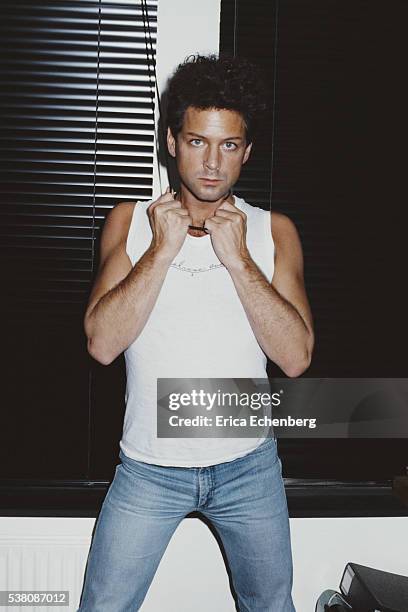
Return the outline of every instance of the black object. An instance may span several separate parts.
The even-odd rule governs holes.
[[[192,229],[199,230],[201,230],[205,232],[206,233],[208,233],[208,231],[204,226],[200,227],[200,226],[189,225],[188,227]]]
[[[354,563],[348,563],[343,573],[340,585],[341,591],[356,612],[408,612],[408,577],[383,571]]]
[[[328,589],[322,593],[317,601],[316,605],[315,612],[352,612],[352,607],[344,600],[342,595],[336,591],[330,590],[332,589]]]
[[[341,594],[333,590],[325,590],[320,596],[316,604],[315,612],[353,612],[351,606],[346,602]]]

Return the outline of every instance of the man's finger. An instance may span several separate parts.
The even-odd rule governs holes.
[[[221,212],[218,208],[215,212],[216,217],[220,218],[220,217],[232,220],[234,220],[238,219],[239,215],[236,214],[236,213],[224,210],[221,210]]]
[[[157,206],[167,202],[175,202],[170,192],[166,193],[165,191],[165,193],[147,207],[147,211],[151,213]]]
[[[233,212],[240,215],[240,216],[244,217],[246,216],[244,212],[239,209],[234,205],[229,203],[225,201],[215,210],[216,214],[218,210],[223,210]]]
[[[206,220],[204,225],[206,229],[207,228],[210,227],[214,225],[221,225],[224,223],[221,219],[217,219],[214,217],[212,217],[207,219]]]
[[[159,203],[152,209],[152,213],[158,207],[160,212],[165,212],[169,210],[178,210],[182,208],[180,202],[172,200],[168,201]]]

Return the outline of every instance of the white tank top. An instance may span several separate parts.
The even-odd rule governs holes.
[[[149,463],[167,466],[200,467],[230,461],[248,454],[260,445],[267,437],[249,438],[157,438],[157,378],[267,378],[266,367],[267,359],[253,332],[228,270],[221,264],[213,249],[210,234],[195,238],[188,233],[181,249],[172,262],[150,316],[141,333],[125,352],[127,381],[125,398],[126,404],[123,432],[120,447],[127,457]],[[247,215],[247,246],[252,258],[270,283],[273,275],[275,249],[271,233],[270,212],[246,203],[242,198],[234,196],[236,206]],[[126,244],[126,251],[133,266],[140,259],[151,243],[152,233],[147,212],[152,200],[135,204]]]

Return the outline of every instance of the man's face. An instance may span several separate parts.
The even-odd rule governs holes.
[[[182,129],[175,140],[169,128],[167,137],[169,152],[175,158],[182,185],[198,200],[214,202],[226,195],[239,178],[241,167],[248,159],[252,144],[246,145],[245,126],[242,115],[236,111],[221,109],[210,109],[202,110],[191,106],[185,111]]]

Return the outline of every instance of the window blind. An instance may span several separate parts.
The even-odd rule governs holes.
[[[66,478],[90,479],[107,474],[112,465],[123,420],[124,388],[122,359],[106,370],[88,355],[83,323],[87,300],[98,266],[101,228],[109,210],[118,202],[152,198],[153,164],[155,149],[154,104],[154,71],[157,29],[157,0],[56,0],[39,3],[32,0],[2,2],[0,9],[0,71],[2,128],[0,132],[1,177],[0,238],[3,294],[1,304],[5,326],[3,335],[2,404],[5,408],[0,436],[0,475],[4,478],[31,479]]]
[[[21,321],[34,314],[38,320],[57,319],[62,324],[66,318],[81,317],[97,255],[95,247],[102,222],[111,206],[122,200],[149,199],[152,193],[154,142],[154,85],[153,66],[156,43],[157,2],[72,0],[59,2],[3,2],[1,9],[1,34],[2,56],[0,79],[2,84],[1,102],[3,125],[0,137],[1,159],[3,171],[1,217],[2,234],[1,247],[7,286],[5,294],[8,316]]]

